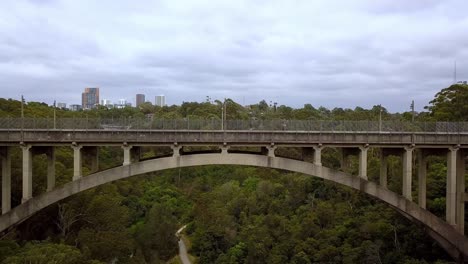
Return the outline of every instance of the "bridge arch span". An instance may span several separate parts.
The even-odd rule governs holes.
[[[312,164],[307,162],[278,157],[272,157],[261,155],[233,153],[221,153],[217,154],[198,154],[158,158],[134,163],[98,172],[68,183],[31,199],[0,216],[0,233],[20,223],[44,208],[77,193],[114,181],[150,172],[182,167],[209,165],[242,165],[278,169],[301,173],[317,177],[347,186],[363,192],[384,202],[413,221],[424,225],[430,235],[455,259],[462,261],[468,259],[468,239],[453,227],[428,211],[423,209],[416,204],[393,192],[367,180],[325,167]]]

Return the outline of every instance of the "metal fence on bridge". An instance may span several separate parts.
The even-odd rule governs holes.
[[[468,122],[415,122],[393,121],[329,121],[307,120],[226,120],[223,125],[220,119],[144,119],[130,118],[112,119],[90,118],[58,118],[55,120],[52,118],[0,118],[0,129],[46,129],[50,130],[57,129],[59,130],[64,129],[89,130],[93,129],[112,130],[222,130],[257,130],[290,131],[318,131],[349,132],[424,132],[451,133],[457,133],[468,132]]]

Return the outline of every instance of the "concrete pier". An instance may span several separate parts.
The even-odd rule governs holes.
[[[456,168],[457,154],[458,148],[450,148],[447,154],[447,175],[446,210],[446,220],[449,224],[454,225],[456,224]]]
[[[72,145],[73,150],[74,154],[74,167],[73,180],[76,180],[82,177],[82,150],[81,152],[82,146],[78,145]]]
[[[466,167],[465,163],[466,155],[466,151],[459,148],[457,157],[456,182],[456,193],[457,191],[456,200],[456,220],[457,228],[460,233],[464,234],[465,214],[465,177]]]
[[[26,202],[27,201],[32,198],[32,146],[30,145],[23,145],[21,146],[22,152],[22,170],[23,174],[22,181],[23,192],[22,197],[22,203]]]
[[[124,166],[126,165],[130,165],[131,163],[131,155],[130,151],[132,147],[133,146],[126,145],[126,144],[122,146],[122,148],[124,152],[123,164]]]
[[[418,203],[420,207],[425,209],[426,207],[426,195],[427,185],[426,187],[427,179],[427,155],[423,148],[417,152],[418,169]]]
[[[412,155],[414,148],[412,147],[405,147],[404,150],[402,160],[403,171],[402,188],[402,195],[407,199],[411,201],[412,201]]]
[[[321,158],[322,146],[315,146],[313,147],[314,151],[314,159],[313,161],[314,165],[321,166],[322,166]]]
[[[2,214],[4,214],[11,210],[11,158],[10,147],[1,147],[0,150],[1,161],[2,171]]]
[[[368,179],[367,174],[367,160],[368,146],[362,146],[364,147],[359,147],[360,150],[359,155],[359,177],[366,180]]]

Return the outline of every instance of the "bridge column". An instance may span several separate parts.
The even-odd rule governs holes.
[[[50,191],[54,189],[55,185],[55,148],[50,146],[46,153],[47,159],[47,191]]]
[[[82,152],[81,150],[82,146],[78,145],[72,145],[72,146],[74,153],[74,168],[73,181],[80,179],[82,176]]]
[[[22,181],[23,192],[22,197],[22,204],[32,198],[32,154],[31,145],[23,145],[21,146],[22,152],[22,172],[23,176]]]
[[[359,147],[360,150],[359,155],[359,177],[366,180],[368,179],[367,174],[367,160],[368,146],[362,146],[364,147]]]
[[[321,159],[321,152],[323,147],[321,146],[315,146],[313,147],[314,149],[314,165],[321,166],[322,166]]]
[[[421,149],[418,153],[417,160],[418,158],[418,203],[420,207],[425,209],[426,207],[426,193],[427,165],[427,154],[424,149]]]
[[[2,147],[1,150],[1,154],[2,176],[2,214],[4,214],[11,210],[11,155],[9,147]]]
[[[403,169],[403,180],[402,193],[405,198],[411,201],[412,201],[412,191],[411,193],[412,187],[412,153],[414,149],[413,147],[405,147],[405,149],[403,153],[403,163],[402,161]]]
[[[456,184],[457,156],[458,148],[449,148],[447,155],[447,174],[446,197],[446,220],[449,224],[454,225],[456,224],[456,190],[457,188]]]
[[[131,163],[131,156],[130,151],[132,147],[133,146],[130,146],[125,144],[122,146],[123,152],[124,150],[124,155],[123,166],[128,165],[132,164]]]
[[[464,234],[465,209],[465,202],[464,198],[465,190],[465,159],[466,155],[465,150],[459,149],[457,157],[457,174],[456,172],[457,181],[456,185],[457,187],[456,216],[457,229],[460,233]]]
[[[380,182],[380,186],[386,189],[387,187],[387,182],[388,168],[387,155],[385,155],[385,153],[384,149],[381,149],[380,152],[380,176],[379,178]]]
[[[180,157],[180,151],[182,147],[183,146],[173,145],[175,146],[171,146],[171,147],[173,151],[173,157]]]
[[[268,153],[268,157],[275,157],[275,154],[276,146],[269,146],[267,147]]]

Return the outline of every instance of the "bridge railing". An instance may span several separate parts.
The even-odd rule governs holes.
[[[129,118],[108,119],[98,118],[58,118],[55,120],[52,118],[0,118],[0,129],[68,129],[85,130],[89,129],[116,130],[221,130],[222,126],[226,130],[246,130],[303,131],[352,132],[418,132],[457,133],[468,132],[468,122],[415,122],[393,121],[339,121],[299,120],[226,120],[223,125],[220,119],[151,119]]]

